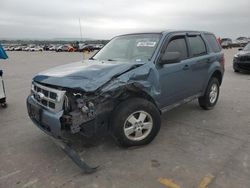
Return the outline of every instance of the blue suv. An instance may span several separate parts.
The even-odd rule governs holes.
[[[33,79],[31,93],[27,100],[27,106],[30,118],[36,125],[48,134],[59,139],[78,134],[90,136],[99,135],[98,133],[109,132],[122,146],[136,146],[150,143],[160,130],[161,120],[160,115],[165,112],[197,98],[202,109],[210,110],[216,105],[224,72],[224,54],[214,34],[208,32],[190,31],[163,31],[165,32],[143,33],[128,34],[113,38],[110,42],[90,59],[79,62],[56,67],[38,74]]]

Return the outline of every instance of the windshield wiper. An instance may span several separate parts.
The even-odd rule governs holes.
[[[107,61],[116,61],[118,60],[111,59],[107,59]]]
[[[108,59],[106,60],[99,60],[102,61],[118,61],[114,59]],[[92,57],[88,59],[91,60],[98,60],[100,59],[96,59]]]

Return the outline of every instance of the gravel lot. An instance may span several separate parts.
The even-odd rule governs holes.
[[[77,149],[90,164],[100,165],[98,172],[87,176],[76,166],[50,138],[41,131],[29,120],[26,110],[26,98],[30,91],[31,79],[36,73],[51,67],[71,62],[78,61],[82,58],[82,54],[78,53],[28,52],[9,52],[9,60],[0,62],[0,66],[4,71],[4,77],[9,105],[7,109],[0,109],[0,187],[4,188],[11,187],[78,187],[93,188],[130,187],[143,188],[168,187],[173,188],[174,184],[184,188],[198,188],[202,181],[205,188],[206,181],[210,183],[209,188],[250,188],[250,79],[250,74],[234,73],[232,67],[232,59],[237,49],[225,50],[226,68],[219,101],[215,109],[211,111],[205,111],[199,108],[197,101],[192,102],[166,113],[162,117],[162,127],[160,133],[152,143],[147,146],[133,149],[124,149],[117,147],[113,141],[108,138],[100,142],[95,141],[94,144],[78,144]]]

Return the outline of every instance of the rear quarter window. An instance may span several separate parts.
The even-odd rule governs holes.
[[[212,51],[216,53],[221,51],[221,48],[216,38],[213,34],[205,34],[205,38],[207,41]]]

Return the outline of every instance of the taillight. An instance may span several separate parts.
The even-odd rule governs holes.
[[[225,58],[223,53],[223,56],[221,60],[221,64],[223,64],[224,66],[225,62]]]

